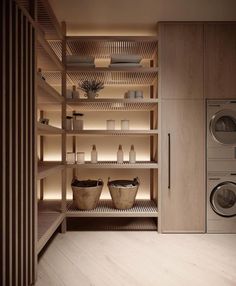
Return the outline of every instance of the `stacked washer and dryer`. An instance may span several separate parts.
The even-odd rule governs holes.
[[[207,233],[236,233],[236,101],[230,100],[209,100],[207,103]]]

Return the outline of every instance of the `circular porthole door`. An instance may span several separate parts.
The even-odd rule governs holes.
[[[236,184],[232,182],[225,182],[216,186],[211,193],[210,200],[211,206],[212,208],[218,215],[226,217],[231,217],[236,215]]]
[[[215,114],[212,118],[210,122],[210,131],[215,141],[222,144],[228,145],[232,145],[236,144],[236,112],[232,110],[222,110]]]

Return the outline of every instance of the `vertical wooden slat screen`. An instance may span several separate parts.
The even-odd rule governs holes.
[[[30,22],[13,0],[2,0],[0,5],[1,9],[1,31],[0,35],[2,45],[0,62],[1,66],[1,94],[0,98],[1,104],[1,138],[0,181],[1,185],[0,200],[0,238],[1,242],[0,265],[0,286],[26,286],[31,285],[35,282],[36,252],[35,215],[36,200],[35,185],[35,153],[36,149],[35,130],[35,32]]]

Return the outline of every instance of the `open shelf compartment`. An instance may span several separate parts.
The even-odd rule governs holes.
[[[92,78],[104,82],[104,85],[108,86],[119,85],[150,85],[154,84],[154,83],[157,78],[158,72],[158,68],[146,68],[142,67],[138,68],[95,68],[91,69],[85,68],[79,68],[75,66],[73,67],[67,67],[67,73],[74,85],[76,85],[86,80],[90,80]]]
[[[68,54],[83,55],[83,56],[90,55],[96,58],[107,59],[113,54],[138,55],[145,59],[152,59],[157,53],[157,48],[158,44],[157,37],[153,37],[129,36],[95,36],[91,37],[87,36],[80,36],[78,37],[72,36],[66,38],[67,44],[67,50]]]
[[[76,108],[77,107],[82,111],[151,111],[157,107],[158,99],[135,99],[117,99],[103,98],[105,99],[100,98],[100,99],[91,100],[85,99],[67,99],[66,102],[68,106]]]

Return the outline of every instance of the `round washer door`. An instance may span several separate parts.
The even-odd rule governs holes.
[[[225,182],[216,186],[212,191],[210,197],[210,201],[212,209],[219,215],[222,216],[227,217],[231,217],[236,215],[236,184],[232,182]]]
[[[212,118],[210,122],[210,131],[215,141],[219,143],[227,145],[231,145],[236,144],[236,113],[235,111],[228,109],[230,110],[222,110],[216,113]]]

